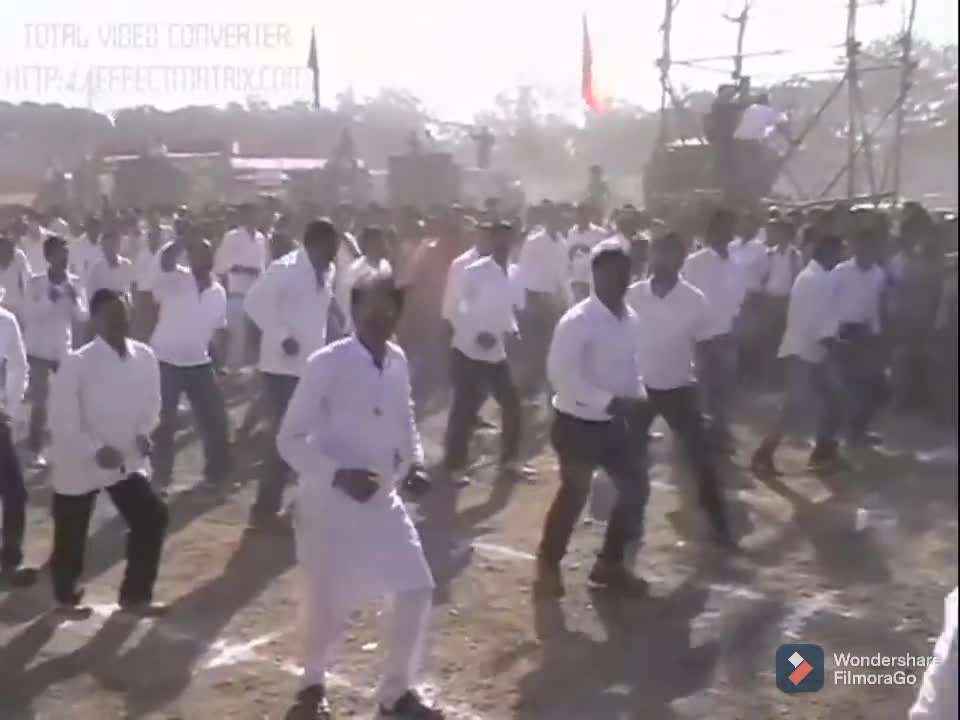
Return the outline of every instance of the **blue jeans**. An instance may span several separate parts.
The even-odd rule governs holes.
[[[795,356],[785,358],[786,370],[786,388],[779,414],[774,422],[770,436],[778,440],[787,435],[798,435],[809,427],[811,417],[815,417],[815,438],[818,447],[833,447],[844,417],[845,395],[843,380],[835,361],[830,357],[818,363],[809,362]]]
[[[279,455],[275,441],[278,430],[298,381],[297,376],[266,373],[262,373],[262,390],[265,394],[266,406],[270,414],[271,430],[274,441],[270,460],[266,468],[266,474],[261,477],[252,513],[256,515],[272,515],[278,512],[282,504],[283,493],[291,475],[291,470]]]
[[[728,416],[730,401],[736,385],[736,361],[737,347],[735,338],[730,334],[724,334],[698,343],[696,347],[696,369],[703,412],[710,418],[710,429],[722,435],[729,435]]]
[[[203,441],[205,456],[205,477],[210,482],[224,482],[231,472],[228,432],[228,422],[223,395],[214,375],[212,364],[196,366],[181,367],[159,362],[162,401],[160,423],[154,435],[153,471],[155,477],[160,484],[170,484],[174,460],[174,440],[180,396],[185,393],[190,404]]]

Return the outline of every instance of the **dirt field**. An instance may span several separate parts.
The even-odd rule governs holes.
[[[546,506],[557,484],[542,418],[531,427],[530,448],[540,473],[537,482],[513,487],[495,482],[489,470],[459,496],[441,489],[421,507],[423,537],[438,583],[427,681],[460,720],[773,720],[903,720],[917,687],[839,687],[832,682],[833,652],[929,654],[942,621],[943,596],[957,583],[957,466],[955,437],[914,421],[887,421],[887,448],[858,455],[859,471],[825,480],[804,475],[802,451],[785,452],[783,466],[797,470],[779,483],[761,484],[744,472],[745,449],[723,472],[746,554],[729,561],[701,542],[703,523],[688,495],[689,479],[668,438],[655,444],[654,488],[637,569],[651,581],[652,597],[621,602],[586,588],[585,577],[599,542],[599,526],[584,522],[566,565],[568,596],[558,603],[534,603],[530,594],[532,559]],[[178,475],[185,484],[170,498],[171,526],[157,594],[174,605],[167,619],[136,622],[112,613],[124,552],[122,526],[102,497],[87,554],[87,596],[96,607],[90,620],[63,623],[51,616],[48,585],[0,596],[0,720],[109,720],[114,719],[253,720],[281,718],[298,684],[297,582],[291,537],[244,534],[261,445],[247,442],[239,450],[245,470],[234,493],[222,499],[191,490],[201,464],[197,444],[188,435],[178,458]],[[358,616],[347,636],[331,690],[340,717],[368,718],[379,657],[376,611]],[[784,695],[774,687],[774,652],[783,642],[818,642],[826,652],[827,685],[817,694]],[[50,545],[47,482],[32,477],[28,559],[42,565]],[[431,416],[421,426],[429,456],[435,459],[444,417]],[[760,428],[770,407],[758,399],[744,413]],[[743,448],[756,443],[751,427],[740,427]],[[856,529],[857,508],[867,508],[867,528]]]

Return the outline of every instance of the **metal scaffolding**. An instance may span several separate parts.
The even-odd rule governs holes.
[[[897,61],[872,58],[864,54],[858,36],[859,11],[866,6],[881,4],[882,0],[845,0],[846,10],[845,40],[843,45],[845,64],[842,74],[821,105],[792,139],[784,159],[782,174],[802,200],[821,199],[831,195],[839,182],[845,180],[846,198],[858,197],[862,175],[866,178],[870,197],[893,197],[899,201],[903,174],[903,142],[913,75],[917,65],[913,55],[913,36],[918,0],[909,0],[909,8],[899,40],[901,51]],[[747,59],[790,54],[790,49],[744,53],[746,32],[754,5],[753,0],[744,0],[740,13],[724,17],[737,25],[736,47],[733,55],[704,58],[676,59],[671,56],[671,36],[675,26],[675,12],[681,0],[665,0],[663,22],[661,26],[662,50],[657,62],[661,87],[660,128],[659,139],[661,146],[674,140],[670,118],[675,112],[685,110],[683,99],[676,94],[670,73],[675,66],[715,70],[705,64],[720,61],[732,61],[731,77],[736,84],[750,84],[749,73],[744,73]],[[791,162],[834,101],[845,92],[847,108],[845,161],[825,186],[815,191],[809,191],[798,182],[791,170]],[[894,70],[900,73],[899,93],[887,111],[871,126],[861,87],[861,79],[865,73]],[[881,172],[878,167],[875,139],[892,117],[895,125]],[[803,74],[808,75],[832,73],[837,69],[822,69]]]

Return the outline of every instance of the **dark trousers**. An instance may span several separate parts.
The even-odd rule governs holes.
[[[710,421],[710,430],[721,437],[730,436],[728,423],[729,409],[736,387],[736,372],[737,362],[736,343],[733,335],[727,334],[714,337],[700,342],[696,347],[696,368],[701,406],[705,409]]]
[[[520,319],[522,338],[518,351],[521,357],[520,365],[522,370],[518,377],[521,391],[527,397],[536,398],[546,387],[546,359],[554,328],[559,317],[550,294],[526,291],[526,307]]]
[[[164,503],[156,496],[145,476],[135,473],[105,490],[128,527],[126,542],[126,569],[119,593],[119,604],[150,603],[152,596],[168,522],[168,512]],[[54,595],[57,602],[71,604],[75,602],[78,584],[83,572],[86,541],[91,517],[99,490],[81,495],[68,495],[54,494],[52,505],[54,528],[54,542],[50,565]]]
[[[501,462],[508,463],[518,458],[521,435],[522,413],[519,397],[507,362],[491,363],[473,360],[454,348],[451,355],[451,374],[454,382],[453,395],[445,437],[445,468],[450,471],[463,470],[467,464],[470,437],[476,423],[477,414],[488,394],[493,396],[501,409]]]
[[[725,535],[728,531],[727,515],[719,477],[712,459],[695,386],[685,386],[666,390],[656,390],[647,388],[648,400],[638,412],[631,426],[631,433],[635,443],[642,447],[647,443],[651,424],[659,415],[664,418],[674,434],[682,443],[694,468],[697,480],[699,502],[716,530]]]
[[[58,362],[30,356],[28,357],[30,378],[29,397],[31,404],[27,442],[28,450],[38,454],[45,446],[48,414],[48,405],[50,386],[50,375],[58,370]]]
[[[887,401],[889,397],[889,384],[887,379],[885,361],[886,355],[881,338],[872,334],[866,326],[849,324],[841,328],[841,336],[848,340],[841,354],[841,363],[846,384],[849,405],[847,415],[849,426],[849,435],[854,438],[863,437],[876,414]]]
[[[266,373],[261,373],[262,385],[266,407],[270,415],[271,434],[274,439],[270,461],[267,466],[265,475],[261,477],[253,509],[253,514],[264,515],[276,514],[280,510],[284,489],[290,478],[291,468],[282,460],[276,447],[276,438],[279,427],[298,381],[297,376]]]
[[[8,423],[0,422],[0,504],[2,504],[2,549],[0,549],[0,567],[7,569],[18,568],[23,560],[22,551],[25,527],[27,494],[21,467],[14,448],[11,429]]]
[[[618,498],[607,525],[604,541],[599,556],[602,560],[613,563],[623,563],[626,547],[642,538],[644,514],[650,491],[648,475],[632,446],[627,424],[619,421],[591,422],[558,412],[552,425],[551,440],[559,461],[561,486],[547,514],[539,550],[540,561],[550,564],[559,564],[565,554],[574,528],[589,497],[593,472],[600,467],[607,473],[617,488]]]
[[[231,471],[228,434],[228,422],[223,394],[216,380],[212,365],[181,367],[159,362],[160,371],[162,406],[159,426],[155,432],[152,461],[156,479],[162,484],[170,484],[174,459],[174,447],[173,443],[180,397],[185,393],[190,404],[203,441],[205,456],[205,478],[213,482],[223,482]]]

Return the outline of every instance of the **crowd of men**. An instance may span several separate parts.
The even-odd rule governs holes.
[[[750,463],[755,474],[779,475],[775,454],[787,435],[811,431],[810,469],[823,473],[847,468],[843,446],[882,443],[872,424],[881,409],[922,413],[930,422],[956,423],[957,323],[956,219],[908,203],[897,214],[839,204],[806,210],[769,208],[760,215],[711,206],[664,219],[627,205],[603,219],[592,205],[542,202],[521,218],[504,216],[493,201],[482,210],[338,207],[321,220],[316,210],[267,203],[194,211],[178,207],[108,213],[79,222],[28,211],[0,229],[0,363],[4,369],[0,411],[0,499],[3,509],[2,582],[15,587],[34,584],[37,573],[22,566],[26,500],[23,468],[50,469],[54,539],[49,571],[58,612],[82,616],[84,547],[97,495],[105,490],[129,527],[126,573],[118,597],[123,611],[152,617],[166,610],[153,596],[165,535],[182,396],[188,401],[204,447],[204,487],[214,492],[229,487],[235,468],[232,444],[267,422],[272,456],[260,475],[249,523],[254,531],[285,531],[292,523],[282,512],[285,487],[298,486],[292,522],[304,577],[304,683],[289,718],[329,718],[325,678],[339,634],[354,608],[386,594],[395,600],[380,698],[384,717],[443,718],[415,689],[434,582],[403,499],[422,496],[435,481],[462,487],[472,481],[470,443],[489,397],[500,407],[501,474],[519,483],[535,474],[524,462],[522,438],[534,411],[552,408],[551,442],[559,462],[559,488],[544,520],[534,588],[539,594],[563,595],[561,563],[599,468],[612,480],[618,494],[589,582],[617,593],[643,593],[646,585],[632,568],[649,493],[646,463],[653,420],[663,417],[690,459],[712,540],[724,552],[738,552],[738,539],[729,521],[717,463],[736,449],[737,401],[744,387],[782,392],[782,406]],[[441,467],[427,475],[414,411],[452,387]],[[224,387],[254,393],[243,425],[230,429]]]

